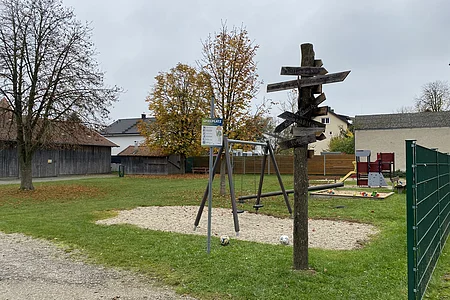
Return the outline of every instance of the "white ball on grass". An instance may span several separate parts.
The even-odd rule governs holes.
[[[284,245],[289,245],[289,237],[287,235],[283,235],[281,236],[280,237],[280,243]]]
[[[230,239],[229,236],[225,235],[224,235],[220,237],[220,244],[223,246],[225,246],[229,244],[230,243]]]

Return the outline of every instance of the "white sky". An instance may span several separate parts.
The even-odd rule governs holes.
[[[333,107],[336,113],[352,116],[358,115],[396,112],[401,106],[411,106],[415,96],[419,94],[423,85],[436,80],[447,81],[450,77],[450,16],[450,0],[379,0],[375,1],[349,0],[286,0],[282,1],[266,0],[234,0],[220,1],[208,0],[63,0],[64,5],[73,7],[78,19],[91,22],[93,29],[93,41],[99,53],[98,58],[102,70],[106,72],[106,83],[120,86],[126,90],[111,110],[111,119],[139,117],[141,113],[149,113],[145,99],[154,83],[154,77],[160,72],[165,72],[180,62],[194,66],[201,57],[201,41],[220,29],[222,20],[227,22],[228,27],[244,25],[248,30],[250,38],[260,45],[257,56],[259,76],[264,82],[255,103],[266,97],[282,103],[287,97],[287,92],[266,93],[266,84],[295,79],[279,75],[281,66],[297,66],[300,62],[300,43],[313,43],[317,59],[321,58],[329,73],[352,70],[345,82],[323,85],[327,100],[324,104]]]

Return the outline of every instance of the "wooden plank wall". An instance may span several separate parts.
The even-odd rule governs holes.
[[[185,164],[186,166],[185,160],[183,155],[179,155],[173,154],[175,155],[170,155],[167,159],[168,167],[168,171],[167,169],[168,174],[184,174],[185,172]]]
[[[111,172],[111,151],[109,147],[82,146],[84,147],[80,147],[69,149],[64,149],[59,151],[59,175],[89,174],[102,174]]]
[[[58,176],[59,172],[59,156],[60,150],[40,150],[35,152],[33,156],[32,169],[32,175],[34,178],[49,177],[53,177]]]
[[[17,156],[17,150],[14,149],[14,151],[10,148],[4,148],[0,147],[0,178],[11,177],[16,177],[17,179],[19,172],[19,168]]]
[[[341,176],[345,175],[350,171],[355,170],[352,162],[356,159],[353,154],[330,154],[326,155],[321,155],[308,159],[308,175],[315,175]],[[262,163],[262,156],[252,156],[250,157],[237,156],[232,157],[233,167],[233,173],[238,174],[260,174]],[[280,156],[276,156],[276,161],[281,174],[293,174],[293,156]],[[195,157],[193,161],[193,167],[208,167],[208,157]],[[265,174],[274,174],[274,167],[269,156],[268,158],[265,170]]]
[[[52,177],[62,175],[104,174],[111,172],[111,151],[110,147],[80,146],[80,147],[68,149],[45,149],[36,151],[33,157],[32,174],[33,178],[46,177]],[[20,178],[20,171],[18,166],[17,149],[12,147],[0,148],[0,178],[11,177]]]
[[[161,158],[134,157],[129,157],[125,156],[121,158],[121,163],[125,169],[125,174],[133,174],[137,175],[139,174],[162,175],[168,175],[167,168],[167,162],[165,157]]]

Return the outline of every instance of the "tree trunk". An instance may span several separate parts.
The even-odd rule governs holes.
[[[308,186],[307,163],[307,150],[308,146],[302,146],[294,149],[294,208],[293,249],[293,261],[294,269],[299,270],[308,269]]]
[[[18,149],[18,153],[20,165],[20,177],[21,181],[20,188],[22,190],[34,190],[34,187],[32,181],[32,153],[30,153],[21,147],[19,145]]]
[[[293,250],[293,267],[297,270],[303,270],[308,269],[308,181],[307,158],[307,154],[308,144],[294,149],[294,207]],[[301,44],[301,51],[302,56],[301,61],[301,67],[314,66],[314,57],[315,55],[312,44]],[[299,110],[303,109],[309,106],[313,100],[311,88],[301,88],[299,91],[298,106]],[[311,116],[311,112],[304,116],[310,118]]]
[[[220,162],[221,163],[220,168],[220,194],[221,196],[225,196],[226,194],[226,161],[224,157]]]

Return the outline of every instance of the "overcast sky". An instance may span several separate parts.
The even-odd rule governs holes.
[[[229,0],[225,1],[203,0],[63,0],[65,5],[73,7],[78,19],[91,22],[93,30],[93,41],[99,53],[97,58],[109,84],[121,86],[125,91],[111,110],[111,119],[138,117],[149,110],[145,99],[154,83],[154,77],[160,72],[165,72],[180,62],[194,66],[201,57],[201,41],[206,39],[209,34],[220,30],[222,21],[226,21],[229,28],[243,24],[247,28],[250,38],[260,45],[257,56],[258,73],[264,82],[255,103],[266,97],[282,103],[287,97],[287,92],[266,93],[266,84],[295,78],[279,75],[281,66],[295,66],[300,64],[300,43],[313,43],[316,57],[322,59],[329,73],[351,70],[350,74],[344,82],[325,85],[323,89],[327,97],[325,104],[334,108],[337,113],[351,116],[369,114],[394,113],[403,106],[412,106],[415,96],[419,95],[423,85],[434,80],[450,80],[450,17],[450,0],[382,0],[372,1],[350,0],[329,1],[323,0],[286,0],[282,1],[262,0]]]

